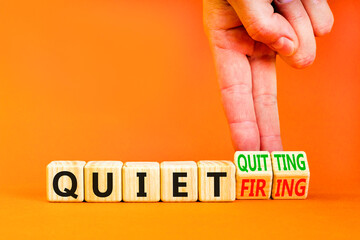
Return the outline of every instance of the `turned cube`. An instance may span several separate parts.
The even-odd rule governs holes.
[[[236,168],[236,199],[269,199],[271,195],[272,179],[272,169],[271,158],[269,152],[265,151],[237,151],[234,157],[234,161]]]
[[[165,202],[186,202],[197,201],[198,197],[198,183],[197,164],[193,161],[166,161],[161,163],[161,200]]]
[[[306,153],[302,151],[279,151],[277,152],[273,152],[271,153],[274,176],[272,194],[272,199],[306,199],[308,193],[310,174]]]
[[[48,201],[53,202],[82,202],[84,199],[84,180],[83,182],[84,174],[83,175],[85,163],[84,161],[53,161],[47,165],[46,175],[47,179],[47,197]]]
[[[123,200],[126,202],[155,202],[160,201],[160,167],[159,163],[155,162],[125,162],[123,169]]]
[[[197,163],[198,167],[199,195],[199,200],[204,202],[215,201],[235,201],[235,168],[234,164],[230,161],[200,161]]]
[[[121,169],[123,164],[121,161],[89,161],[85,166],[85,200],[88,202],[120,202],[122,199]]]

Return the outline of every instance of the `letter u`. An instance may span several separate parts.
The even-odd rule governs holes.
[[[105,198],[106,197],[110,196],[113,190],[113,173],[109,172],[108,174],[107,172],[107,188],[105,192],[100,192],[99,190],[99,186],[98,173],[94,172],[93,173],[93,191],[96,196]]]

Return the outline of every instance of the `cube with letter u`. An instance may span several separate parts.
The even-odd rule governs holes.
[[[123,163],[120,161],[89,161],[85,166],[85,200],[88,202],[120,202],[122,199],[122,180],[121,171]]]

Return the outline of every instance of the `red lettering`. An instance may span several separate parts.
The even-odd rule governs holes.
[[[306,179],[302,178],[303,179],[299,179],[296,183],[295,188],[295,194],[298,196],[303,196],[305,195],[306,185]],[[305,183],[305,185],[299,187],[300,183]],[[301,191],[298,190],[300,189]]]
[[[251,188],[250,191],[249,196],[252,196],[250,197],[254,196],[254,184],[256,180],[257,179],[252,179],[250,180],[251,184]]]
[[[284,196],[285,192],[285,187],[287,191],[289,196],[291,197],[293,193],[294,185],[294,179],[291,179],[291,186],[289,186],[288,179],[283,179],[283,183],[282,194],[281,196]]]
[[[283,179],[277,179],[277,189],[275,195],[277,197],[281,196],[280,195],[280,187],[282,180]]]
[[[259,196],[259,191],[261,191],[263,197],[264,195],[265,197],[265,193],[264,188],[266,184],[266,181],[263,179],[257,179],[256,194],[256,196]]]
[[[244,191],[249,189],[247,188],[249,187],[245,186],[245,183],[247,183],[251,180],[247,179],[242,179],[241,194],[241,196],[244,196]]]

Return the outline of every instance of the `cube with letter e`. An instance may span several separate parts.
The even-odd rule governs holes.
[[[198,181],[197,164],[193,161],[166,161],[161,163],[161,200],[165,202],[186,202],[197,201],[198,197]]]
[[[279,151],[271,153],[274,176],[272,194],[272,199],[304,199],[307,197],[309,184],[310,174],[309,168],[306,155],[304,151]]]

